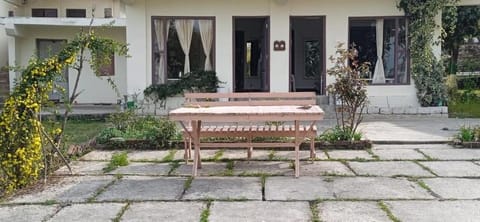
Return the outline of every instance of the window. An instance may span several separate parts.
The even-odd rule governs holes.
[[[33,9],[32,10],[32,17],[58,17],[58,14],[57,9],[51,8],[35,8]]]
[[[354,44],[358,52],[360,62],[370,62],[370,71],[361,74],[370,84],[409,84],[409,72],[408,74],[409,60],[407,42],[407,22],[405,18],[401,17],[392,18],[389,17],[385,18],[356,18],[350,19],[349,32],[350,45]]]
[[[86,9],[66,9],[66,17],[81,18],[85,18],[86,16]]]
[[[115,57],[113,53],[110,57],[110,63],[105,65],[101,67],[100,66],[99,72],[99,76],[114,76],[115,74]]]
[[[179,78],[184,74],[192,71],[213,70],[213,56],[214,18],[173,18],[175,17],[165,18],[152,18],[152,84],[160,84],[165,83],[170,80],[174,80]]]

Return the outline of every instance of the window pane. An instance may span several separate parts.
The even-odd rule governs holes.
[[[396,23],[395,19],[385,19],[384,22],[384,30],[383,59],[385,74],[386,82],[389,83],[394,83],[395,73],[395,43],[396,27]]]
[[[408,82],[407,67],[408,63],[407,58],[407,48],[406,27],[406,19],[399,19],[398,36],[397,60],[397,83],[403,84],[407,84]]]
[[[370,63],[370,70],[368,73],[364,73],[362,77],[371,80],[374,71],[375,65],[377,59],[376,34],[376,20],[358,20],[356,21],[350,21],[350,35],[349,37],[350,41],[350,45],[354,44],[355,45],[359,55],[358,59],[360,63],[366,62]]]
[[[170,23],[167,44],[167,75],[168,79],[176,79],[180,77],[180,73],[184,72],[185,55],[179,41],[177,32],[175,28],[175,24],[173,20]]]
[[[203,47],[201,37],[200,30],[198,22],[194,22],[193,32],[192,36],[192,40],[190,48],[190,65],[191,71],[199,71],[204,70],[205,64],[205,58],[206,58]]]

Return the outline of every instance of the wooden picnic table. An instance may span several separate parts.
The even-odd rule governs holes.
[[[201,134],[201,128],[202,122],[213,123],[239,122],[246,123],[252,122],[265,124],[263,123],[267,121],[290,121],[294,122],[295,132],[295,140],[293,143],[289,142],[281,143],[272,143],[267,145],[273,147],[295,147],[295,177],[299,177],[299,147],[303,139],[299,127],[301,122],[307,122],[312,128],[317,120],[321,120],[324,114],[323,110],[317,105],[306,106],[286,105],[279,105],[277,106],[226,106],[204,107],[182,107],[171,111],[169,114],[170,119],[178,121],[182,124],[191,123],[192,131],[191,137],[194,145],[194,160],[192,172],[192,176],[197,176],[197,169],[201,166],[200,153],[200,147],[211,147],[215,144],[203,143],[200,142]]]

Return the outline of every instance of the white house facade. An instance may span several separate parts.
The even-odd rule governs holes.
[[[356,44],[360,60],[373,64],[370,70],[363,76],[369,84],[368,91],[371,105],[381,107],[418,107],[415,87],[410,75],[407,35],[408,31],[407,19],[402,11],[398,9],[396,0],[229,0],[97,0],[93,1],[71,0],[22,0],[8,5],[8,11],[12,11],[11,17],[1,19],[8,36],[8,64],[26,65],[31,55],[43,56],[71,38],[84,27],[88,25],[94,8],[94,25],[98,26],[98,33],[128,44],[130,58],[115,56],[112,75],[122,96],[140,93],[150,85],[173,81],[186,72],[198,70],[214,70],[223,84],[223,91],[235,92],[262,91],[278,92],[299,91],[315,91],[319,96],[326,95],[326,86],[334,80],[325,73],[332,65],[328,58],[335,53],[337,43]],[[88,74],[81,78],[80,86],[84,92],[78,98],[78,103],[116,103],[119,98],[106,81]],[[461,4],[469,5],[480,4],[480,0],[463,0]],[[11,72],[9,81],[13,82],[18,74]],[[442,49],[436,44],[435,53],[439,57]],[[73,73],[71,69],[67,75],[71,80]],[[107,28],[101,26],[108,23],[113,25]],[[68,81],[67,88],[74,82]],[[442,21],[439,15],[436,21]]]

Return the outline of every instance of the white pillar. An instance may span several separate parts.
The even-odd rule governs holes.
[[[8,41],[8,63],[10,66],[14,66],[17,64],[16,59],[16,37],[12,36],[9,36],[7,37]],[[9,72],[9,83],[10,91],[12,92],[14,88],[15,84],[15,80],[17,76],[15,71],[11,70]]]
[[[269,29],[270,33],[270,92],[289,92],[289,45],[289,33],[290,25],[289,27],[290,4],[296,4],[291,1],[270,0],[270,25]],[[281,51],[274,51],[274,41],[285,41],[285,50]]]
[[[126,77],[127,85],[126,83],[127,93],[130,95],[136,93],[141,93],[147,86],[147,84],[151,83],[151,73],[146,73],[151,69],[147,69],[147,59],[147,53],[150,53],[148,45],[152,43],[147,40],[147,30],[151,22],[147,22],[146,15],[145,0],[136,0],[134,3],[126,5],[127,18],[127,27],[126,34],[127,38],[126,40],[129,45],[129,58],[127,58],[127,73]]]
[[[434,55],[437,59],[441,59],[442,50],[442,46],[440,41],[441,35],[442,17],[442,13],[443,12],[439,11],[435,18],[435,23],[439,26],[435,29],[434,36],[434,41],[438,41],[438,44],[432,44],[432,50]]]

